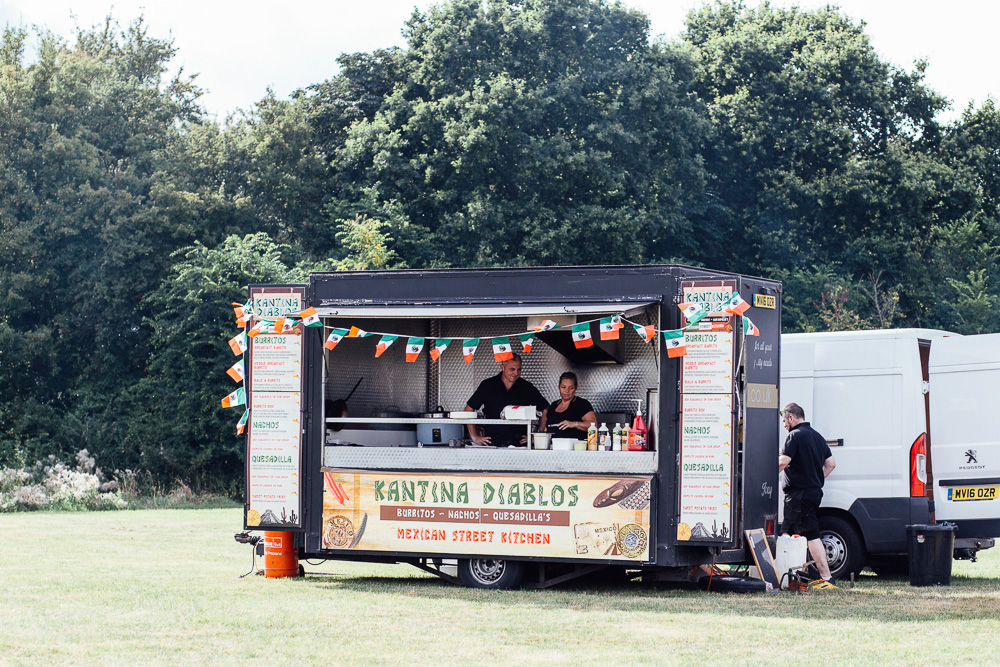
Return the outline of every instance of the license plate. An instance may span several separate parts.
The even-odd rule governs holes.
[[[998,491],[1000,491],[1000,487],[996,486],[982,486],[980,487],[962,487],[950,488],[948,491],[948,500],[953,501],[967,501],[994,500],[998,498]]]

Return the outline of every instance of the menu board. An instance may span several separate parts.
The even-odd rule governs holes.
[[[404,553],[473,554],[502,557],[543,557],[648,562],[650,558],[650,506],[652,478],[648,476],[602,477],[483,475],[354,471],[324,468],[322,549]]]
[[[678,525],[678,538],[686,535],[689,540],[712,539],[731,540],[729,520],[731,514],[732,446],[731,437],[733,432],[732,395],[682,395],[681,434],[681,521]]]
[[[682,392],[731,394],[733,390],[733,331],[711,331],[685,332],[687,353],[683,358],[683,379]]]
[[[248,426],[247,461],[246,527],[260,529],[271,528],[302,529],[300,489],[301,485],[302,391],[302,345],[300,332],[297,328],[284,334],[259,334],[250,340],[249,349],[248,381],[250,414]],[[288,315],[302,310],[302,289],[284,287],[252,292],[256,314],[268,318]]]
[[[706,317],[686,331],[687,353],[683,358],[681,377],[680,476],[676,540],[680,542],[702,542],[728,544],[733,543],[734,491],[734,419],[733,408],[735,351],[732,316],[724,312],[723,304],[736,288],[735,280],[687,281],[682,283],[683,301],[704,304],[708,312]]]

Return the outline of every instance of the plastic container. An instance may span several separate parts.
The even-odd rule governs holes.
[[[797,535],[789,536],[783,535],[777,537],[775,549],[775,568],[781,582],[781,588],[786,589],[790,586],[787,575],[789,570],[802,570],[808,559],[808,540],[803,536]]]
[[[614,451],[620,451],[621,449],[622,428],[620,423],[616,423],[616,424],[612,432],[612,445],[611,449]]]
[[[591,423],[588,429],[585,449],[592,450],[596,450],[598,439],[598,431],[595,423]]]
[[[550,433],[534,433],[532,437],[533,448],[537,450],[546,450],[550,448],[552,438]]]
[[[598,440],[592,448],[589,438],[588,439],[588,450],[591,451],[610,449],[611,444],[610,433],[606,424],[603,422],[598,430]]]
[[[552,438],[551,441],[553,450],[566,451],[572,451],[575,447],[577,442],[578,441],[572,438]]]
[[[277,578],[298,576],[299,570],[297,551],[294,546],[294,536],[292,532],[264,531],[264,555],[265,577],[270,578]]]
[[[917,524],[906,526],[908,541],[910,581],[911,586],[950,585],[952,563],[953,557],[955,524],[945,522],[940,524],[926,525]]]
[[[646,442],[647,431],[646,426],[641,413],[641,401],[637,401],[639,406],[631,428],[629,446],[630,451],[646,451],[647,447],[647,440]]]

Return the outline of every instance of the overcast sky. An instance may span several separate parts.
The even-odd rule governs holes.
[[[370,51],[395,45],[404,46],[400,30],[414,8],[424,9],[434,3],[428,0],[207,0],[0,0],[0,25],[42,26],[68,39],[76,25],[87,27],[101,22],[110,10],[123,26],[143,14],[152,37],[173,37],[178,53],[175,62],[189,73],[199,73],[198,84],[208,92],[201,102],[221,120],[229,112],[254,105],[270,86],[278,97],[285,98],[295,89],[325,80],[336,73],[335,57],[344,52]],[[1000,72],[996,31],[1000,21],[1000,3],[964,0],[908,0],[842,0],[837,4],[852,18],[865,21],[873,44],[884,59],[910,70],[915,59],[929,59],[928,85],[953,101],[954,108],[945,119],[955,118],[970,101],[978,105],[990,96],[1000,100]],[[684,17],[691,8],[702,4],[701,0],[624,0],[624,4],[643,10],[651,19],[653,34],[674,37],[682,30]],[[772,6],[822,7],[828,2],[773,0]]]

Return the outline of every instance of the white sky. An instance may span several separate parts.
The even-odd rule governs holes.
[[[197,83],[208,92],[201,102],[220,119],[237,108],[249,108],[272,88],[279,98],[286,98],[293,90],[325,80],[336,73],[335,57],[344,52],[370,51],[395,45],[405,46],[400,31],[415,7],[423,9],[434,3],[428,0],[219,0],[0,0],[0,26],[43,26],[69,40],[75,25],[87,27],[100,23],[110,10],[123,27],[142,13],[145,17],[150,36],[173,37],[178,53],[173,63],[198,76]],[[1000,100],[1000,73],[996,29],[1000,22],[1000,3],[983,0],[908,0],[841,0],[837,3],[852,19],[865,21],[872,43],[884,59],[910,70],[915,59],[928,59],[927,84],[953,101],[953,109],[944,119],[954,119],[970,101],[978,106],[990,96]],[[623,0],[625,4],[642,10],[651,18],[653,34],[674,37],[682,30],[686,11],[703,3],[699,0]],[[772,6],[819,7],[829,3],[816,0],[772,0]]]

